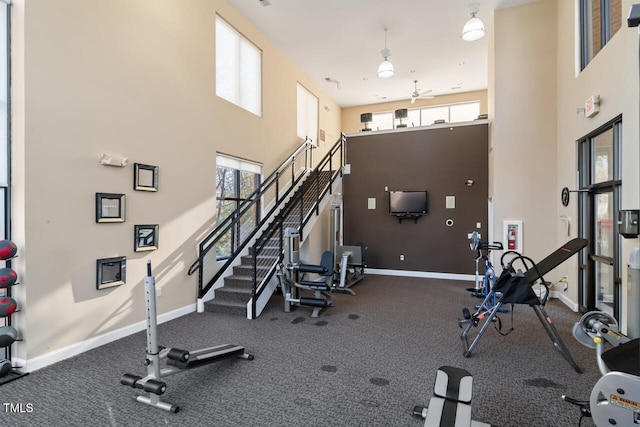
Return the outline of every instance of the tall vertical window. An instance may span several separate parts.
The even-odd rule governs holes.
[[[231,215],[235,215],[235,224],[220,241],[217,248],[217,259],[223,259],[230,256],[237,248],[240,243],[252,232],[259,220],[260,210],[259,200],[250,206],[245,206],[241,211],[237,210],[243,202],[248,199],[260,184],[261,174],[261,166],[255,163],[219,154],[216,159],[216,175],[217,225],[219,225]]]
[[[597,54],[609,41],[614,34],[620,29],[622,21],[622,9],[621,0],[580,0],[580,20],[581,38],[580,42],[581,48],[581,69],[584,69]]]
[[[257,47],[221,18],[217,15],[216,20],[216,95],[245,109],[259,116],[262,114],[261,83],[262,53]]]
[[[305,87],[298,83],[297,88],[297,136],[302,139],[311,138],[313,145],[317,145],[318,127],[318,98],[305,88]]]
[[[9,167],[10,163],[9,152],[9,131],[10,127],[9,100],[9,22],[9,10],[10,6],[9,2],[1,1],[0,4],[0,237],[5,238],[10,238],[9,219],[7,216],[10,211],[9,207],[10,199],[10,178]]]

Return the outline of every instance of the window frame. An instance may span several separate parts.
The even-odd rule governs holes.
[[[606,45],[622,26],[621,4],[621,0],[579,0],[578,6],[580,37],[579,48],[580,46],[580,70],[584,70],[587,66]],[[599,3],[599,28],[596,29],[600,34],[599,46],[595,53],[596,48],[593,44],[594,30],[596,26],[593,20],[590,5]],[[612,9],[620,7],[620,25],[612,30]]]
[[[215,26],[215,59],[216,63],[215,78],[215,92],[217,96],[262,118],[262,78],[263,70],[262,50],[220,15],[216,15]],[[222,31],[226,31],[231,40],[228,45],[223,45]],[[257,61],[253,61],[254,57],[249,57],[246,52],[252,53],[257,57]],[[254,69],[255,74],[248,72],[249,68]],[[233,54],[223,54],[229,52]]]

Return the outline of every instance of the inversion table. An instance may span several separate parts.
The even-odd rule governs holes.
[[[536,264],[530,258],[517,254],[508,264],[494,287],[487,295],[485,300],[472,315],[468,309],[463,309],[463,319],[458,320],[459,327],[466,325],[461,336],[464,349],[463,356],[469,358],[489,325],[494,322],[501,307],[505,303],[530,305],[538,317],[554,346],[579,374],[582,370],[576,363],[544,308],[549,292],[549,288],[543,276],[588,245],[588,239],[576,238],[571,240]],[[478,333],[469,346],[468,342],[468,336],[472,327],[477,327],[481,321],[484,321]],[[544,295],[537,296],[531,287],[539,281],[544,288]],[[515,271],[513,266],[516,261],[521,262],[526,271]],[[501,296],[495,305],[487,304],[497,292]]]

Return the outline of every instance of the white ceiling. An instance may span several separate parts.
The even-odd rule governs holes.
[[[422,91],[431,90],[430,96],[486,89],[488,80],[488,36],[473,42],[466,42],[459,38],[463,25],[469,19],[468,7],[472,0],[269,0],[270,5],[266,6],[259,0],[227,0],[341,107],[345,107],[409,99],[414,89],[414,80],[418,80],[418,88]],[[491,30],[494,9],[514,6],[536,0],[480,0],[478,18],[482,19],[488,34]],[[388,28],[387,46],[391,53],[389,59],[395,67],[395,75],[387,79],[377,78],[377,68],[383,59],[380,51],[384,48],[384,28]]]

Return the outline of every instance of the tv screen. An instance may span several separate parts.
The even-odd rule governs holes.
[[[390,215],[422,215],[427,213],[427,191],[421,190],[414,190],[410,191],[389,191],[389,197]]]

